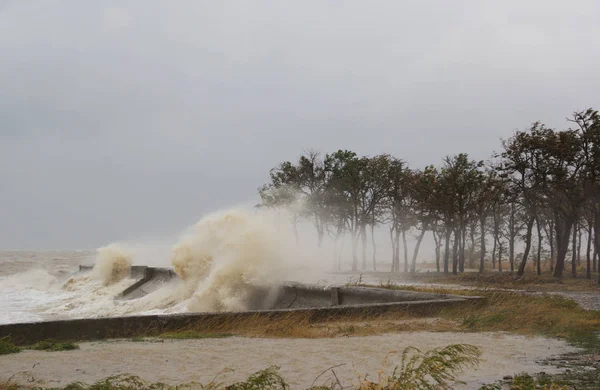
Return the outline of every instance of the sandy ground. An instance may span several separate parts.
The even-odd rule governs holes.
[[[49,386],[62,386],[74,381],[90,383],[105,377],[123,373],[134,374],[151,381],[160,381],[172,384],[194,381],[206,383],[212,380],[217,373],[226,368],[235,370],[221,375],[218,380],[225,383],[245,379],[249,374],[272,365],[281,366],[281,373],[293,389],[309,387],[318,375],[329,367],[341,364],[345,365],[334,370],[344,385],[356,384],[358,375],[375,379],[382,366],[390,373],[398,359],[392,359],[390,364],[383,366],[382,361],[391,350],[399,351],[410,345],[424,350],[456,343],[468,343],[481,347],[484,352],[484,360],[477,369],[469,369],[460,376],[469,385],[454,388],[477,389],[479,384],[500,379],[505,375],[523,372],[552,371],[551,367],[538,365],[538,360],[576,350],[562,341],[535,337],[525,337],[501,333],[450,333],[408,332],[374,336],[324,339],[265,339],[236,337],[223,339],[181,340],[167,340],[163,342],[140,342],[114,341],[83,343],[80,350],[64,352],[25,351],[14,355],[0,356],[0,380],[10,380],[23,384]],[[320,378],[317,385],[331,379],[333,375],[327,374]]]

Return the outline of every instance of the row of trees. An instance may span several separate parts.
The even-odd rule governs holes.
[[[359,256],[363,270],[367,265],[366,243],[370,232],[373,242],[372,268],[377,269],[374,228],[387,225],[393,250],[392,271],[400,271],[400,247],[403,247],[404,271],[415,271],[420,246],[426,233],[432,233],[436,249],[436,263],[438,271],[458,273],[477,265],[482,273],[488,260],[492,268],[502,270],[503,255],[507,256],[511,272],[518,266],[517,273],[523,275],[528,259],[533,258],[537,265],[537,272],[541,273],[542,254],[549,248],[549,264],[556,277],[563,277],[570,243],[573,249],[572,274],[576,274],[582,238],[587,237],[586,258],[588,279],[596,262],[591,252],[600,252],[600,228],[600,118],[597,111],[590,109],[575,113],[569,119],[573,126],[565,130],[554,130],[538,122],[502,142],[502,152],[493,155],[488,162],[471,160],[466,153],[445,157],[439,167],[431,165],[421,169],[412,169],[401,159],[385,154],[364,158],[351,151],[341,150],[325,155],[312,151],[300,157],[297,162],[285,161],[270,171],[270,181],[259,189],[262,207],[293,209],[294,227],[300,219],[313,221],[320,246],[326,233],[333,238],[336,248],[341,238],[348,235],[352,243],[353,270],[359,269]],[[410,255],[406,242],[409,232],[415,235],[416,243]],[[517,259],[515,254],[518,244],[525,248]]]

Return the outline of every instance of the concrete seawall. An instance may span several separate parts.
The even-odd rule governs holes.
[[[475,304],[483,298],[388,289],[346,286],[326,287],[293,283],[287,283],[282,286],[266,289],[255,289],[248,304],[250,310],[241,312],[195,313],[97,318],[76,319],[0,325],[0,337],[10,336],[15,343],[24,345],[47,339],[64,340],[96,340],[110,338],[124,338],[138,336],[156,336],[169,331],[194,329],[198,331],[216,329],[221,323],[235,328],[235,324],[250,319],[274,320],[288,316],[296,316],[300,319],[312,322],[353,317],[367,318],[392,313],[428,316],[437,314],[442,308]],[[135,266],[131,270],[131,277],[137,280],[118,295],[115,299],[137,299],[158,289],[165,283],[177,277],[171,269]],[[80,266],[80,272],[90,271],[91,267]]]
[[[392,313],[425,316],[436,315],[443,307],[472,305],[476,299],[449,298],[436,300],[387,303],[295,309],[214,313],[193,313],[166,315],[134,316],[68,320],[0,325],[0,337],[10,336],[15,344],[25,345],[46,339],[63,340],[98,340],[112,338],[125,338],[137,336],[156,336],[168,331],[187,330],[210,330],[217,324],[233,324],[250,319],[276,320],[291,315],[296,315],[305,320],[311,322],[357,317],[364,319]]]

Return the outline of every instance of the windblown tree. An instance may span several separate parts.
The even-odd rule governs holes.
[[[367,226],[374,222],[387,193],[389,182],[386,178],[390,161],[389,156],[385,155],[376,156],[372,158],[359,157],[353,152],[341,150],[331,155],[326,155],[325,160],[326,169],[331,174],[328,186],[328,191],[335,195],[329,198],[333,207],[342,209],[335,214],[344,220],[344,224],[351,237],[352,247],[353,270],[358,270],[358,261],[357,250],[360,237],[363,243],[362,254],[362,268],[366,269],[366,244]]]
[[[418,255],[422,241],[427,231],[433,230],[437,217],[434,201],[436,194],[436,182],[438,173],[434,166],[428,166],[422,171],[418,171],[408,172],[408,190],[410,194],[412,208],[411,213],[413,217],[412,221],[418,232],[411,262],[410,270],[413,274],[416,270],[416,264]]]
[[[304,216],[311,220],[317,232],[318,246],[321,247],[326,229],[326,225],[329,219],[328,210],[326,203],[326,192],[330,173],[326,170],[324,162],[321,158],[319,153],[315,151],[310,151],[305,155],[301,156],[296,166],[296,175],[297,182],[295,187],[300,193],[304,202],[302,209]]]
[[[590,108],[581,112],[575,112],[569,120],[577,126],[574,130],[581,140],[580,145],[581,145],[584,168],[581,173],[582,179],[583,191],[591,206],[593,223],[594,249],[594,253],[600,253],[600,240],[594,239],[600,236],[600,117],[599,112]]]
[[[367,246],[372,248],[372,269],[377,270],[376,227],[388,224],[392,250],[392,272],[399,272],[401,267],[400,247],[403,247],[404,271],[416,272],[421,244],[428,231],[433,232],[437,269],[455,273],[464,272],[465,266],[474,267],[477,261],[480,273],[484,271],[486,260],[491,260],[492,269],[503,270],[503,256],[509,260],[511,273],[517,266],[519,275],[524,274],[529,257],[535,259],[536,272],[541,275],[543,258],[547,259],[556,278],[563,275],[566,262],[571,258],[571,273],[576,276],[578,266],[584,256],[588,279],[597,268],[597,256],[600,249],[600,200],[600,119],[597,111],[590,109],[575,113],[568,119],[574,127],[566,130],[553,130],[537,121],[524,131],[519,131],[502,143],[503,149],[498,163],[487,169],[481,161],[473,161],[464,153],[444,158],[438,170],[431,165],[422,170],[409,168],[403,160],[384,154],[372,157],[362,157],[351,151],[343,150],[321,156],[318,152],[308,151],[295,162],[285,161],[271,170],[269,182],[260,188],[261,206],[289,211],[298,240],[298,220],[310,221],[315,228],[319,246],[328,232],[334,243],[336,267],[340,268],[339,243],[343,237],[349,238],[352,248],[352,270],[367,269]],[[415,243],[410,262],[407,235]]]
[[[549,207],[554,215],[554,222],[557,246],[557,256],[554,274],[557,278],[563,276],[566,255],[568,248],[571,228],[576,236],[576,226],[582,214],[585,201],[583,186],[583,175],[584,161],[581,147],[581,140],[573,130],[567,130],[558,132],[547,131],[543,147],[546,166],[546,180],[544,186]],[[572,260],[572,274],[576,275],[576,262],[575,255]]]
[[[455,275],[459,271],[464,272],[465,250],[465,237],[471,211],[474,207],[476,189],[481,176],[480,170],[483,166],[483,162],[470,161],[467,154],[461,154],[451,157],[446,157],[441,171],[437,181],[437,192],[435,208],[443,220],[445,227],[445,239],[444,272],[448,272],[449,252],[450,237],[454,233],[454,240],[452,271]]]
[[[520,131],[507,141],[503,142],[504,151],[501,156],[503,160],[499,168],[509,185],[512,195],[512,200],[520,206],[526,229],[524,238],[525,247],[518,271],[518,275],[523,275],[531,247],[533,227],[537,216],[542,207],[542,199],[541,194],[545,178],[544,165],[544,152],[541,146],[548,130],[543,124],[535,122],[528,131]]]
[[[485,267],[486,243],[486,236],[489,216],[492,212],[500,200],[501,194],[504,189],[503,184],[496,171],[492,169],[488,169],[485,171],[479,171],[475,178],[474,193],[474,213],[476,217],[472,220],[479,222],[480,236],[480,248],[479,273],[483,272]],[[475,241],[472,238],[473,246]],[[497,237],[498,231],[495,231]],[[473,230],[472,235],[474,234]]]
[[[492,262],[492,269],[496,269],[496,259],[498,262],[498,266],[497,268],[499,272],[503,272],[502,263],[502,257],[506,235],[510,208],[507,201],[507,195],[505,183],[502,181],[498,181],[501,188],[498,192],[497,196],[493,201],[491,212],[491,230],[493,241],[493,246],[491,258]]]
[[[259,189],[261,200],[260,206],[274,208],[284,208],[291,213],[296,236],[298,238],[297,227],[298,218],[302,217],[311,221],[316,229],[319,248],[322,243],[329,215],[329,210],[326,204],[326,194],[329,177],[329,172],[325,169],[325,165],[318,152],[310,151],[300,157],[296,164],[286,161],[271,170],[270,175],[270,182]]]
[[[363,175],[360,207],[361,219],[361,238],[363,243],[362,248],[362,269],[366,269],[367,265],[366,254],[367,226],[371,226],[371,233],[373,253],[372,262],[373,270],[377,270],[376,257],[376,247],[374,231],[376,225],[382,222],[386,211],[385,206],[386,198],[388,194],[390,186],[390,181],[388,175],[391,163],[391,156],[384,154],[370,158],[366,158],[366,162],[362,175]]]
[[[392,158],[389,165],[387,178],[389,185],[385,202],[388,209],[389,229],[393,255],[391,272],[400,272],[400,237],[403,236],[404,246],[404,271],[408,272],[408,255],[406,243],[406,232],[414,225],[414,219],[412,213],[412,203],[413,201],[411,187],[412,172],[401,159]]]

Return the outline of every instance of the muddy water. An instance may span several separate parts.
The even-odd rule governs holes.
[[[381,364],[391,350],[399,351],[410,345],[424,350],[456,343],[469,343],[480,347],[484,350],[483,361],[477,369],[469,369],[459,376],[468,385],[453,387],[457,389],[477,389],[480,384],[500,379],[505,375],[523,372],[551,371],[551,367],[542,367],[535,361],[575,350],[562,341],[539,338],[530,338],[500,333],[449,333],[407,332],[374,336],[325,339],[265,339],[239,338],[167,341],[163,343],[114,341],[82,344],[80,350],[55,353],[27,351],[14,355],[0,356],[0,381],[13,377],[13,381],[46,386],[61,386],[74,381],[92,382],[108,376],[124,373],[136,375],[151,381],[160,381],[172,384],[193,381],[204,383],[210,382],[216,374],[228,367],[235,371],[223,373],[218,379],[225,384],[244,379],[250,374],[271,365],[281,365],[281,374],[295,390],[309,387],[317,376],[329,367],[345,363],[334,371],[344,385],[357,384],[358,377],[368,374],[368,378],[375,379],[382,366],[390,373],[398,359],[393,357],[387,367]],[[321,376],[317,384],[332,380],[332,374]]]

